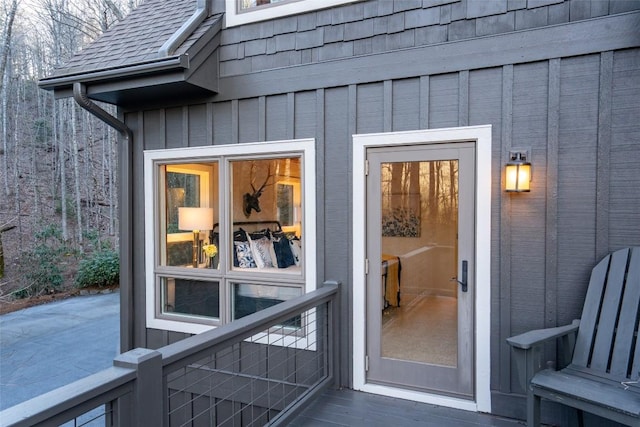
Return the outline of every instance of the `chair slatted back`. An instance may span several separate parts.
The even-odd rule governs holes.
[[[585,301],[573,357],[572,365],[617,378],[637,379],[640,372],[640,341],[638,337],[640,306],[640,247],[619,250],[607,256],[593,268]]]

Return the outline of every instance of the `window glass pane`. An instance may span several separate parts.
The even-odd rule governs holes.
[[[239,4],[239,10],[242,11],[255,8],[261,6],[278,3],[295,1],[297,0],[238,0]]]
[[[218,281],[208,281],[179,278],[169,278],[163,277],[161,280],[162,304],[162,314],[180,314],[194,316],[201,316],[210,318],[219,319],[220,315],[220,286]]]
[[[239,160],[230,162],[231,180],[230,213],[233,223],[229,240],[232,264],[233,268],[251,271],[289,273],[301,274],[303,228],[302,224],[303,206],[302,200],[301,157],[288,157],[286,158]]]
[[[191,163],[164,165],[161,169],[163,176],[161,187],[165,193],[163,198],[165,205],[162,210],[163,247],[161,251],[161,265],[190,267],[195,268],[217,268],[217,232],[214,228],[218,221],[218,213],[216,208],[218,201],[218,187],[217,183],[218,169],[217,161],[207,163]]]
[[[301,288],[270,285],[266,285],[239,283],[232,284],[233,289],[232,302],[232,314],[233,320],[239,319],[245,316],[259,311],[301,295],[302,292]],[[284,326],[301,327],[301,317],[297,316],[283,323]]]

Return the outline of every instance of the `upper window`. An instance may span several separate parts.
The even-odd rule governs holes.
[[[254,22],[267,20],[289,15],[303,13],[319,9],[328,8],[338,5],[349,3],[358,0],[226,0],[226,26],[229,27]]]
[[[149,151],[145,152],[145,178],[146,218],[145,231],[147,307],[147,327],[196,333],[233,320],[314,289],[315,267],[315,222],[311,220],[314,209],[315,167],[313,139],[274,143],[244,144]]]

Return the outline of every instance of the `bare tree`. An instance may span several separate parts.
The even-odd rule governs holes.
[[[75,197],[76,225],[77,241],[82,249],[82,238],[83,234],[82,225],[82,212],[80,188],[80,177],[78,155],[78,139],[77,120],[76,107],[73,103],[70,108],[71,112],[71,134],[72,150],[71,154],[73,165],[74,189]]]
[[[51,93],[36,88],[38,79],[52,74],[54,68],[63,64],[76,52],[124,17],[130,10],[141,2],[136,0],[6,0],[0,3],[0,137],[2,141],[0,148],[0,189],[3,201],[0,205],[0,224],[12,223],[18,230],[5,235],[4,254],[12,260],[26,258],[15,253],[33,247],[38,230],[56,228],[65,244],[74,245],[73,249],[90,248],[85,232],[89,232],[100,240],[107,237],[113,243],[117,234],[116,145],[119,135],[106,125],[77,107],[72,99],[55,100]],[[111,114],[116,114],[115,106],[103,105]],[[13,262],[7,263],[9,276],[13,267]],[[0,281],[3,290],[6,281]]]
[[[12,2],[5,21],[6,22],[3,29],[2,50],[2,55],[0,59],[0,75],[4,76],[7,62],[9,55],[14,22],[16,14],[18,8],[18,4],[17,0],[13,0]]]
[[[2,135],[3,163],[3,169],[5,197],[8,199],[10,195],[9,182],[9,174],[7,161],[8,155],[8,131],[7,127],[8,117],[8,89],[9,77],[6,71],[6,66],[11,48],[12,32],[18,5],[17,0],[13,0],[9,10],[7,11],[2,33],[2,50],[0,60],[0,78],[2,86],[0,92],[0,97],[2,101],[1,111],[2,117]]]

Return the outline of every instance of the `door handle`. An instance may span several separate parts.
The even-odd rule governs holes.
[[[462,277],[459,281],[457,277],[454,277],[450,280],[454,281],[454,280],[461,285],[461,291],[463,292],[467,292],[468,290],[468,261],[463,259],[462,264]]]

